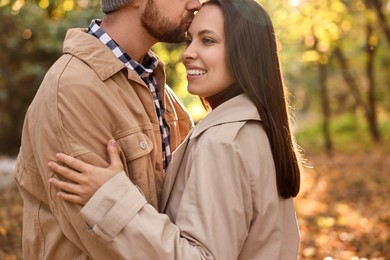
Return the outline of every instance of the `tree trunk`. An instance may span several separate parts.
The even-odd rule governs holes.
[[[368,9],[374,9],[376,13],[381,26],[383,30],[389,45],[390,45],[390,26],[387,20],[386,21],[386,16],[383,10],[381,1],[379,0],[365,0],[366,5]]]
[[[378,124],[376,110],[376,104],[375,93],[376,87],[375,78],[374,57],[375,59],[376,46],[372,45],[370,39],[373,34],[373,27],[369,21],[367,25],[366,46],[367,61],[366,64],[366,71],[368,82],[367,110],[367,119],[369,126],[370,132],[374,142],[379,143],[381,140]]]
[[[350,72],[349,67],[347,60],[344,55],[343,52],[339,46],[337,46],[334,50],[334,54],[340,64],[343,77],[347,84],[354,98],[356,106],[359,107],[364,107],[364,103],[361,96],[359,89],[358,84],[353,76]]]
[[[331,112],[330,114],[329,98],[327,82],[327,65],[320,62],[319,60],[318,64],[319,70],[319,77],[321,93],[321,104],[323,116],[323,130],[325,145],[326,152],[331,155],[333,151],[333,143],[331,137],[330,130]],[[320,55],[325,55],[321,53],[320,53]]]

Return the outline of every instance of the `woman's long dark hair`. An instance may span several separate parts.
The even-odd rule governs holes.
[[[253,102],[256,106],[261,118],[266,133],[269,139],[275,164],[277,187],[279,195],[284,198],[295,197],[300,191],[300,159],[291,130],[289,120],[287,95],[283,82],[275,33],[270,17],[261,5],[254,0],[211,0],[204,3],[204,5],[214,4],[220,7],[224,15],[224,27],[227,50],[228,63],[236,83],[241,89]]]

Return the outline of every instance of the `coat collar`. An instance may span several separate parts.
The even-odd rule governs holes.
[[[243,121],[254,120],[261,121],[261,120],[256,107],[246,94],[241,94],[223,103],[216,108],[211,112],[201,121],[197,124],[190,138],[194,138],[201,134],[209,128],[218,125],[239,121]]]
[[[63,53],[71,54],[86,63],[93,69],[102,81],[106,80],[123,69],[127,69],[128,73],[128,78],[141,84],[145,85],[142,79],[138,76],[136,72],[129,68],[113,54],[111,50],[105,46],[100,40],[90,34],[86,33],[86,29],[76,28],[68,29],[64,42]],[[156,77],[164,79],[164,64],[159,59],[159,64],[156,70]],[[150,54],[156,56],[155,54],[150,51]]]
[[[245,94],[241,94],[223,103],[211,112],[200,122],[193,128],[179,147],[174,151],[173,156],[167,171],[160,203],[160,212],[165,212],[172,188],[174,184],[183,158],[188,146],[189,140],[196,137],[211,127],[232,122],[245,121],[252,120],[261,121],[257,109],[250,99]]]

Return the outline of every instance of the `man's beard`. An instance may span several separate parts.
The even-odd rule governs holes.
[[[174,43],[182,43],[185,39],[185,33],[189,26],[189,21],[192,21],[193,15],[192,13],[188,12],[188,16],[182,19],[179,24],[173,23],[168,17],[161,15],[158,9],[153,0],[148,0],[145,10],[141,18],[142,24],[149,34],[154,37],[157,41],[161,42]]]

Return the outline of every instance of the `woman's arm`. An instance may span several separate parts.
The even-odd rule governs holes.
[[[123,165],[119,156],[119,151],[116,146],[116,142],[113,139],[108,142],[107,149],[111,163],[109,167],[105,168],[97,167],[83,162],[70,156],[60,153],[56,154],[57,162],[49,162],[48,165],[49,169],[68,179],[70,181],[63,181],[56,178],[50,178],[49,183],[61,191],[57,192],[57,196],[67,201],[78,204],[85,205],[92,196],[100,187],[117,173],[123,170]],[[69,166],[67,167],[60,164],[62,164]]]
[[[66,156],[60,156],[59,160],[70,165],[81,173],[58,166],[63,176],[67,176],[75,182],[71,185],[59,186],[62,181],[55,181],[56,186],[74,194],[74,198],[82,203],[88,201],[79,213],[89,227],[91,233],[97,236],[112,250],[123,259],[222,259],[226,260],[253,259],[296,259],[299,240],[299,235],[292,200],[281,199],[277,193],[274,164],[268,140],[261,125],[255,122],[231,124],[230,128],[240,128],[237,134],[228,134],[234,139],[218,138],[215,133],[223,132],[216,129],[208,135],[205,133],[186,150],[186,162],[181,162],[167,208],[171,219],[165,214],[160,214],[146,200],[138,189],[123,172],[117,174],[119,161],[115,152],[115,146],[108,145],[111,164],[108,170],[81,163]],[[81,191],[89,178],[95,182],[84,197]],[[70,201],[71,197],[62,196]]]
[[[250,185],[246,174],[241,173],[242,161],[233,144],[229,142],[218,142],[213,138],[207,146],[203,145],[201,149],[192,149],[189,155],[193,164],[184,171],[178,174],[186,176],[187,182],[183,184],[183,192],[180,205],[176,205],[178,214],[175,219],[170,219],[167,215],[158,213],[145,199],[134,184],[122,172],[115,175],[115,171],[107,171],[80,163],[66,156],[60,156],[60,161],[68,164],[82,173],[71,170],[60,168],[63,176],[69,176],[76,184],[62,186],[62,189],[75,194],[75,199],[81,202],[87,201],[80,213],[90,228],[90,230],[112,248],[117,254],[126,259],[221,259],[230,260],[237,259],[247,236],[251,217],[251,213],[248,208],[252,204],[250,198]],[[100,178],[91,171],[98,170],[106,176],[102,187],[100,181],[92,187],[85,197],[80,190],[89,178]],[[70,194],[59,195],[69,201],[73,199]],[[110,153],[111,162],[115,160],[115,153]],[[61,188],[58,183],[65,184],[61,181],[56,181],[57,187]],[[85,177],[74,177],[81,174]],[[99,191],[94,193],[99,185]]]

